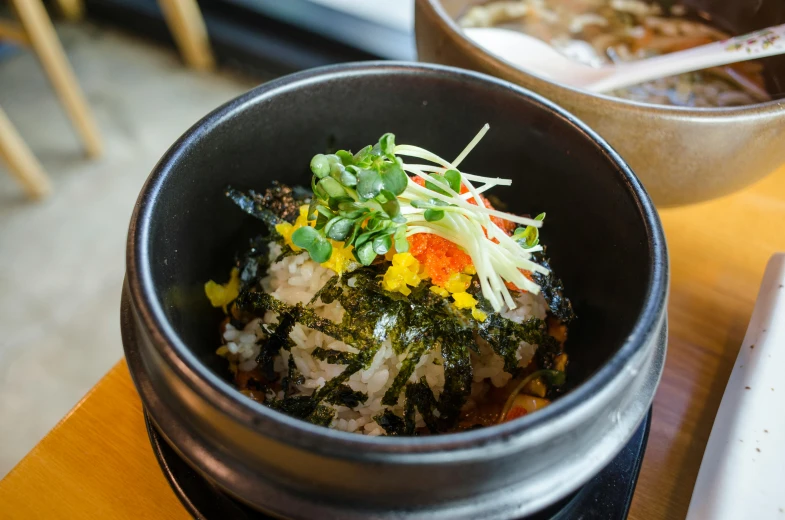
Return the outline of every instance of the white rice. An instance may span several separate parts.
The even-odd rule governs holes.
[[[390,342],[386,341],[378,351],[369,367],[352,375],[346,382],[352,389],[368,394],[368,400],[352,410],[343,406],[331,405],[337,412],[331,428],[370,435],[381,435],[385,431],[372,419],[386,407],[399,415],[403,414],[403,398],[393,408],[381,405],[382,398],[400,370],[406,354],[396,355]],[[293,356],[297,368],[305,379],[293,395],[309,395],[342,372],[345,367],[316,359],[311,355],[315,348],[357,353],[358,349],[297,323],[289,336],[294,343],[290,351],[282,349],[274,364],[274,369],[282,378],[287,374],[289,356]],[[314,262],[305,254],[291,256],[271,265],[267,275],[261,282],[261,289],[290,305],[310,301],[318,291],[335,273]],[[227,357],[235,370],[250,371],[257,367],[256,358],[261,350],[257,340],[266,337],[261,324],[277,324],[277,313],[267,312],[263,318],[250,321],[242,331],[227,323],[223,336],[225,343],[217,352]],[[467,408],[474,406],[472,399],[480,398],[488,389],[491,384],[497,387],[505,386],[512,376],[503,370],[504,362],[488,345],[480,342],[480,355],[472,354],[474,382]],[[421,357],[409,381],[417,382],[424,376],[437,398],[444,387],[444,375],[440,349],[433,349]],[[531,317],[545,319],[547,307],[542,296],[522,293],[515,297],[517,308],[504,314],[508,318],[520,323]],[[318,300],[311,306],[318,315],[336,322],[341,322],[344,310],[338,301],[326,305]],[[522,342],[518,351],[519,366],[526,367],[534,356],[537,346]],[[277,258],[281,251],[277,244],[271,244],[270,260]],[[425,426],[421,418],[417,413],[417,427]],[[344,275],[351,278],[351,272]]]

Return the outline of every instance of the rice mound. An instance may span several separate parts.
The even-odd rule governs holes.
[[[337,412],[330,428],[374,436],[386,433],[372,418],[387,408],[399,415],[403,414],[403,398],[393,407],[382,405],[381,400],[398,373],[407,353],[396,355],[388,339],[380,348],[369,367],[354,374],[346,382],[353,390],[367,393],[368,399],[353,409],[343,406],[331,405]],[[333,364],[313,358],[311,354],[315,348],[357,353],[358,349],[298,323],[293,328],[290,337],[294,343],[290,351],[282,349],[274,364],[274,369],[281,378],[287,375],[289,356],[293,356],[297,368],[304,378],[304,382],[297,386],[293,395],[310,395],[344,370],[345,366]],[[289,305],[309,302],[335,273],[310,259],[307,253],[286,257],[278,262],[272,263],[266,276],[260,281],[261,289]],[[266,337],[261,325],[277,323],[277,313],[268,311],[262,319],[251,320],[241,331],[227,323],[223,336],[224,344],[219,350],[230,361],[232,370],[250,371],[257,367],[256,358],[260,351],[259,340]],[[484,341],[480,341],[480,354],[471,354],[474,379],[471,395],[465,406],[469,410],[487,392],[491,385],[502,388],[512,376],[505,372],[503,359],[492,351]],[[417,382],[424,376],[437,399],[444,387],[444,374],[440,349],[432,349],[421,357],[409,381]],[[548,310],[543,296],[529,293],[517,293],[514,298],[518,307],[502,315],[520,324],[531,317],[544,319]],[[326,305],[318,300],[310,307],[321,317],[337,322],[342,320],[344,310],[338,301]],[[518,350],[519,366],[526,367],[534,356],[537,346],[522,342]],[[281,249],[277,243],[270,243],[270,262],[279,257]],[[416,416],[417,427],[423,427],[424,423],[418,412]],[[348,278],[351,285],[351,273],[344,273]],[[283,398],[282,390],[278,397]]]

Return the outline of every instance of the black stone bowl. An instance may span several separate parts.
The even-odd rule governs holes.
[[[665,242],[657,214],[635,175],[606,143],[573,116],[544,99],[514,85],[480,74],[438,66],[386,62],[343,65],[303,72],[265,84],[213,111],[178,140],[155,168],[141,192],[129,229],[122,325],[125,350],[131,372],[149,415],[169,444],[201,474],[238,499],[272,515],[293,518],[516,518],[539,510],[569,495],[602,469],[628,441],[650,406],[664,363],[668,266]],[[578,315],[568,343],[573,390],[542,411],[499,426],[448,435],[406,438],[361,436],[318,427],[281,414],[243,396],[230,385],[224,361],[215,354],[221,312],[211,308],[202,290],[206,279],[223,279],[234,256],[260,228],[259,223],[237,209],[222,195],[226,185],[264,190],[274,180],[308,186],[310,157],[335,147],[357,149],[389,131],[396,134],[397,142],[418,144],[446,157],[454,157],[487,121],[492,129],[463,165],[469,171],[513,179],[513,187],[494,190],[512,212],[549,213],[542,235],[557,274],[563,279]]]

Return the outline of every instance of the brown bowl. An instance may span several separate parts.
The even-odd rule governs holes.
[[[420,61],[451,65],[487,73],[523,86],[549,98],[575,114],[599,133],[623,156],[643,182],[649,194],[658,206],[675,206],[712,199],[738,190],[764,177],[785,162],[785,98],[743,107],[725,108],[685,108],[646,104],[587,92],[565,86],[525,72],[490,54],[465,37],[455,21],[470,5],[481,3],[476,0],[416,0],[416,36]],[[780,0],[745,1],[687,0],[683,4],[709,13],[719,27],[736,35],[773,25],[785,23],[785,4]],[[767,59],[769,91],[779,93],[785,92],[785,55]]]

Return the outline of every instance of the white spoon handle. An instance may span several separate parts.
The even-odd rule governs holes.
[[[594,92],[603,92],[634,85],[647,81],[722,65],[781,54],[785,54],[785,24],[784,24],[726,40],[640,61],[616,65],[614,73],[583,87]]]

